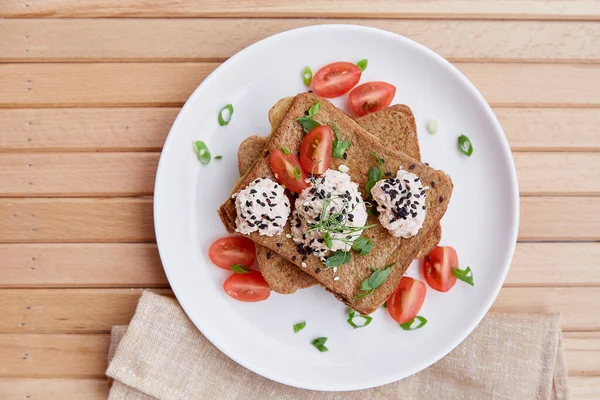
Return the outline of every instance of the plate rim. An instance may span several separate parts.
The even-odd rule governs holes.
[[[520,195],[516,168],[507,138],[493,110],[474,84],[455,66],[443,57],[424,45],[400,34],[382,29],[358,24],[328,23],[299,27],[274,34],[249,45],[230,57],[207,76],[190,95],[180,110],[170,129],[162,149],[156,173],[153,200],[153,216],[155,236],[160,259],[171,288],[181,307],[197,329],[220,351],[229,358],[243,367],[270,380],[301,389],[316,390],[331,392],[361,390],[380,386],[401,380],[413,375],[434,364],[447,355],[465,340],[481,322],[495,301],[505,281],[513,259],[517,242],[520,219]],[[435,356],[417,363],[410,374],[392,379],[382,378],[374,378],[368,381],[353,382],[342,385],[333,385],[326,389],[298,383],[288,377],[274,377],[268,372],[227,352],[217,338],[205,333],[200,327],[192,313],[188,312],[189,304],[178,295],[178,289],[170,283],[175,280],[170,275],[176,273],[174,268],[169,268],[165,262],[161,249],[159,213],[157,197],[160,197],[160,178],[165,168],[164,155],[174,137],[173,133],[177,128],[181,120],[205,86],[215,79],[219,72],[243,57],[246,53],[284,37],[301,34],[306,31],[319,30],[346,30],[348,29],[383,35],[401,41],[410,46],[414,47],[440,62],[467,87],[469,92],[481,103],[495,130],[500,133],[501,154],[509,166],[507,177],[516,195],[510,197],[514,211],[510,219],[512,230],[510,234],[510,245],[502,264],[501,279],[498,279],[493,291],[470,324],[463,327],[459,336]]]

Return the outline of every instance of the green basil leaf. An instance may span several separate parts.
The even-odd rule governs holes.
[[[332,267],[336,267],[345,264],[349,262],[351,258],[351,254],[348,252],[340,251],[336,251],[329,257],[328,257],[324,263],[325,266],[330,268]]]
[[[458,139],[458,143],[459,149],[462,153],[469,157],[472,155],[473,151],[473,146],[469,138],[465,135],[461,135]]]
[[[365,291],[369,291],[373,290],[369,284],[368,279],[367,277],[366,279],[361,282],[361,290]]]
[[[281,149],[283,153],[287,155],[291,153],[291,151],[287,148],[282,146]]]
[[[359,294],[354,297],[357,299],[361,299],[366,297],[370,295],[373,291],[374,290],[369,290],[368,292],[362,293]]]
[[[368,172],[368,180],[376,182],[379,181],[381,173],[378,167],[371,167]]]
[[[297,179],[300,179],[302,175],[302,172],[299,166],[295,166],[293,170],[294,177]]]
[[[328,349],[324,344],[326,343],[327,339],[326,337],[319,337],[321,338],[314,339],[311,343],[321,352],[326,352],[329,350]]]
[[[301,124],[305,133],[309,133],[312,129],[318,126],[320,126],[320,124],[313,119],[309,116],[310,117],[302,117],[297,120],[301,123]]]
[[[361,71],[365,71],[368,65],[368,61],[367,59],[363,59],[359,61],[356,64]]]
[[[312,81],[313,73],[310,67],[308,66],[306,66],[302,71],[302,76],[305,86],[309,87]]]
[[[218,155],[214,157],[214,159],[219,160],[223,158],[223,156],[222,155]]]
[[[326,232],[323,239],[324,239],[325,244],[327,247],[327,248],[331,249],[333,245],[332,242],[332,240],[329,233],[330,232]]]
[[[304,321],[297,323],[293,326],[294,333],[298,333],[298,332],[306,327],[306,322]]]
[[[408,331],[412,330],[416,330],[421,328],[425,326],[428,321],[427,320],[427,319],[421,316],[417,316],[412,320],[410,321],[400,325],[401,328]],[[417,320],[419,321],[419,324],[413,327],[414,326],[412,326],[416,319]]]
[[[320,101],[310,107],[308,116],[311,117],[313,117],[320,109]]]
[[[232,104],[227,104],[227,105],[223,107],[220,111],[218,115],[218,122],[220,126],[224,126],[228,125],[230,121],[234,111]]]
[[[468,267],[464,270],[463,270],[453,267],[452,270],[454,274],[457,278],[458,279],[472,286],[474,286],[473,274],[470,268],[471,267]]]
[[[211,155],[206,145],[203,141],[195,141],[194,143],[194,147],[198,160],[203,164],[209,164],[211,160]]]
[[[373,272],[372,274],[368,279],[368,284],[371,289],[376,289],[384,283],[388,278],[391,271],[391,267],[396,263],[386,265],[383,269]]]
[[[235,265],[231,265],[230,267],[235,273],[240,274],[246,274],[251,272],[251,269],[242,264],[233,264]]]
[[[352,245],[352,249],[360,253],[358,254],[360,255],[365,255],[369,253],[372,249],[374,245],[372,241],[368,238],[361,236],[354,241]]]
[[[354,329],[365,327],[370,324],[373,318],[369,316],[365,316],[358,314],[353,310],[349,309],[349,315],[347,321]],[[359,321],[358,325],[355,321],[355,319]]]

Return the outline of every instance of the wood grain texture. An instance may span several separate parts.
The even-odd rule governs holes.
[[[570,394],[573,399],[584,400],[597,400],[600,396],[600,377],[568,377],[568,383]]]
[[[123,242],[149,242],[154,241],[152,210],[152,201],[148,199],[115,198],[111,199],[82,199],[72,198],[62,199],[50,198],[10,199],[0,199],[0,243]],[[521,202],[521,215],[519,239],[526,241],[600,241],[600,197],[522,197]]]
[[[152,195],[154,188],[154,181],[160,153],[86,153],[80,154],[64,153],[52,154],[0,154],[0,168],[3,172],[0,176],[0,195],[19,196],[34,196],[38,195],[47,196],[137,196]]]
[[[7,361],[0,368],[0,378],[57,378],[80,379],[103,378],[107,367],[106,356],[110,341],[110,334],[0,334],[0,358]],[[570,377],[581,376],[600,376],[600,332],[566,332],[563,337],[566,360]],[[58,358],[62,359],[59,366],[56,362]]]
[[[190,17],[345,17],[378,18],[421,18],[546,19],[600,19],[600,11],[598,3],[592,0],[581,0],[576,2],[565,0],[548,1],[544,0],[528,0],[516,2],[508,0],[484,0],[475,2],[464,0],[434,0],[425,2],[417,0],[399,2],[391,0],[376,0],[368,2],[357,0],[332,0],[325,2],[314,0],[307,0],[300,2],[287,2],[275,0],[249,0],[238,2],[223,0],[203,0],[179,1],[166,3],[158,0],[47,0],[43,1],[21,0],[0,0],[0,15],[7,17],[23,16],[32,17]]]
[[[144,196],[153,194],[155,174],[159,158],[159,153],[90,153],[0,154],[0,196],[5,197],[38,196],[48,197],[53,196],[69,197],[89,196]],[[514,153],[517,170],[521,195],[600,195],[600,153]],[[191,149],[189,156],[194,157]],[[570,168],[564,168],[565,162]]]
[[[0,199],[0,242],[16,243],[21,242],[144,242],[154,241],[154,235],[152,209],[152,199],[141,199],[118,198],[116,199]]]
[[[0,245],[0,287],[169,287],[155,244],[104,244],[90,243],[88,244],[32,244]]]
[[[54,152],[63,151],[159,151],[179,110],[178,108],[160,107],[142,108],[75,108],[41,109],[0,109],[0,151]],[[493,109],[504,129],[512,149],[518,151],[600,151],[600,137],[597,133],[597,128],[600,124],[600,113],[599,109],[533,108],[499,108]],[[419,130],[425,135],[425,127],[419,126]]]
[[[0,64],[0,85],[4,88],[0,93],[0,107],[17,107],[122,106],[177,106],[182,104],[203,79],[220,64],[212,62],[174,62],[170,63],[53,63]],[[568,106],[587,107],[600,106],[600,91],[595,90],[600,84],[600,64],[533,64],[511,63],[454,63],[477,87],[492,106]]]
[[[90,243],[88,244],[0,244],[0,265],[4,265],[0,272],[0,287],[8,288],[91,287],[168,287],[168,282],[165,276],[155,244],[102,244]],[[569,286],[600,286],[600,270],[595,266],[600,256],[600,243],[518,243],[505,286],[550,286],[554,287]]]
[[[108,383],[106,379],[30,379],[20,379],[0,378],[0,390],[3,400],[21,400],[25,399],[62,400],[71,398],[75,392],[79,400],[106,400],[108,396]]]
[[[3,50],[0,56],[1,61],[22,62],[141,60],[196,61],[207,60],[223,60],[251,44],[279,32],[304,26],[331,23],[368,25],[400,34],[420,42],[452,61],[599,62],[600,50],[595,44],[600,42],[600,25],[593,22],[491,21],[453,20],[428,21],[416,20],[374,20],[262,19],[79,19],[68,20],[6,19],[0,21],[0,46]]]
[[[138,300],[141,294],[142,289],[109,289],[0,289],[0,333],[42,333],[49,332],[60,333],[83,332],[94,333],[108,332],[113,325],[123,325],[128,323],[133,315]],[[597,306],[597,300],[600,295],[600,287],[576,288],[522,288],[504,287],[492,308],[493,311],[511,313],[561,313],[562,329],[576,331],[600,330],[600,310]],[[152,289],[159,294],[173,295],[169,289]]]

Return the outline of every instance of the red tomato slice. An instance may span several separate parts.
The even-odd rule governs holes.
[[[452,268],[459,268],[459,260],[456,252],[452,247],[446,246],[442,247],[438,246],[427,256],[423,260],[423,273],[428,284],[434,289],[441,292],[446,292],[449,290],[455,285],[457,278],[453,273]]]
[[[337,97],[347,92],[355,86],[359,82],[362,72],[355,64],[347,62],[336,62],[327,65],[318,70],[313,78],[312,85],[315,92],[319,95],[326,98],[332,98]]]
[[[260,272],[254,271],[246,274],[233,274],[225,281],[223,285],[225,292],[235,299],[240,301],[249,302],[256,302],[266,300],[270,295],[270,289]]]
[[[300,151],[300,162],[305,171],[314,174],[322,174],[328,169],[331,163],[332,155],[332,143],[333,133],[330,127],[325,125],[326,126],[318,126],[312,129],[306,136],[301,144]]]
[[[309,185],[306,182],[308,177],[305,171],[303,170],[298,157],[293,154],[285,154],[282,150],[278,149],[271,154],[270,160],[271,168],[278,182],[283,186],[293,192],[299,193]]]
[[[377,111],[387,107],[390,105],[395,95],[396,89],[393,85],[383,82],[368,82],[358,86],[351,91],[349,95],[350,108],[357,116],[363,116],[369,113]]]
[[[400,282],[396,289],[387,301],[387,309],[390,316],[400,324],[408,322],[414,319],[420,310],[424,302],[426,294],[426,285],[421,281],[406,276],[401,278]]]
[[[230,265],[242,264],[250,268],[253,265],[256,255],[254,242],[247,238],[238,236],[232,236],[230,237],[225,237],[217,240],[209,247],[209,256],[212,262],[217,266],[223,269],[230,270]]]

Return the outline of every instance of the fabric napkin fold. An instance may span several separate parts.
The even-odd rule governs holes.
[[[460,345],[443,359],[417,374],[398,382],[371,389],[348,392],[323,392],[304,390],[280,384],[253,373],[231,360],[212,345],[194,326],[174,299],[147,292],[140,299],[136,312],[129,326],[115,326],[112,330],[107,375],[114,379],[108,400],[250,399],[297,399],[301,400],[346,399],[568,399],[568,393],[559,317],[555,314],[507,314],[489,313],[471,335]]]

